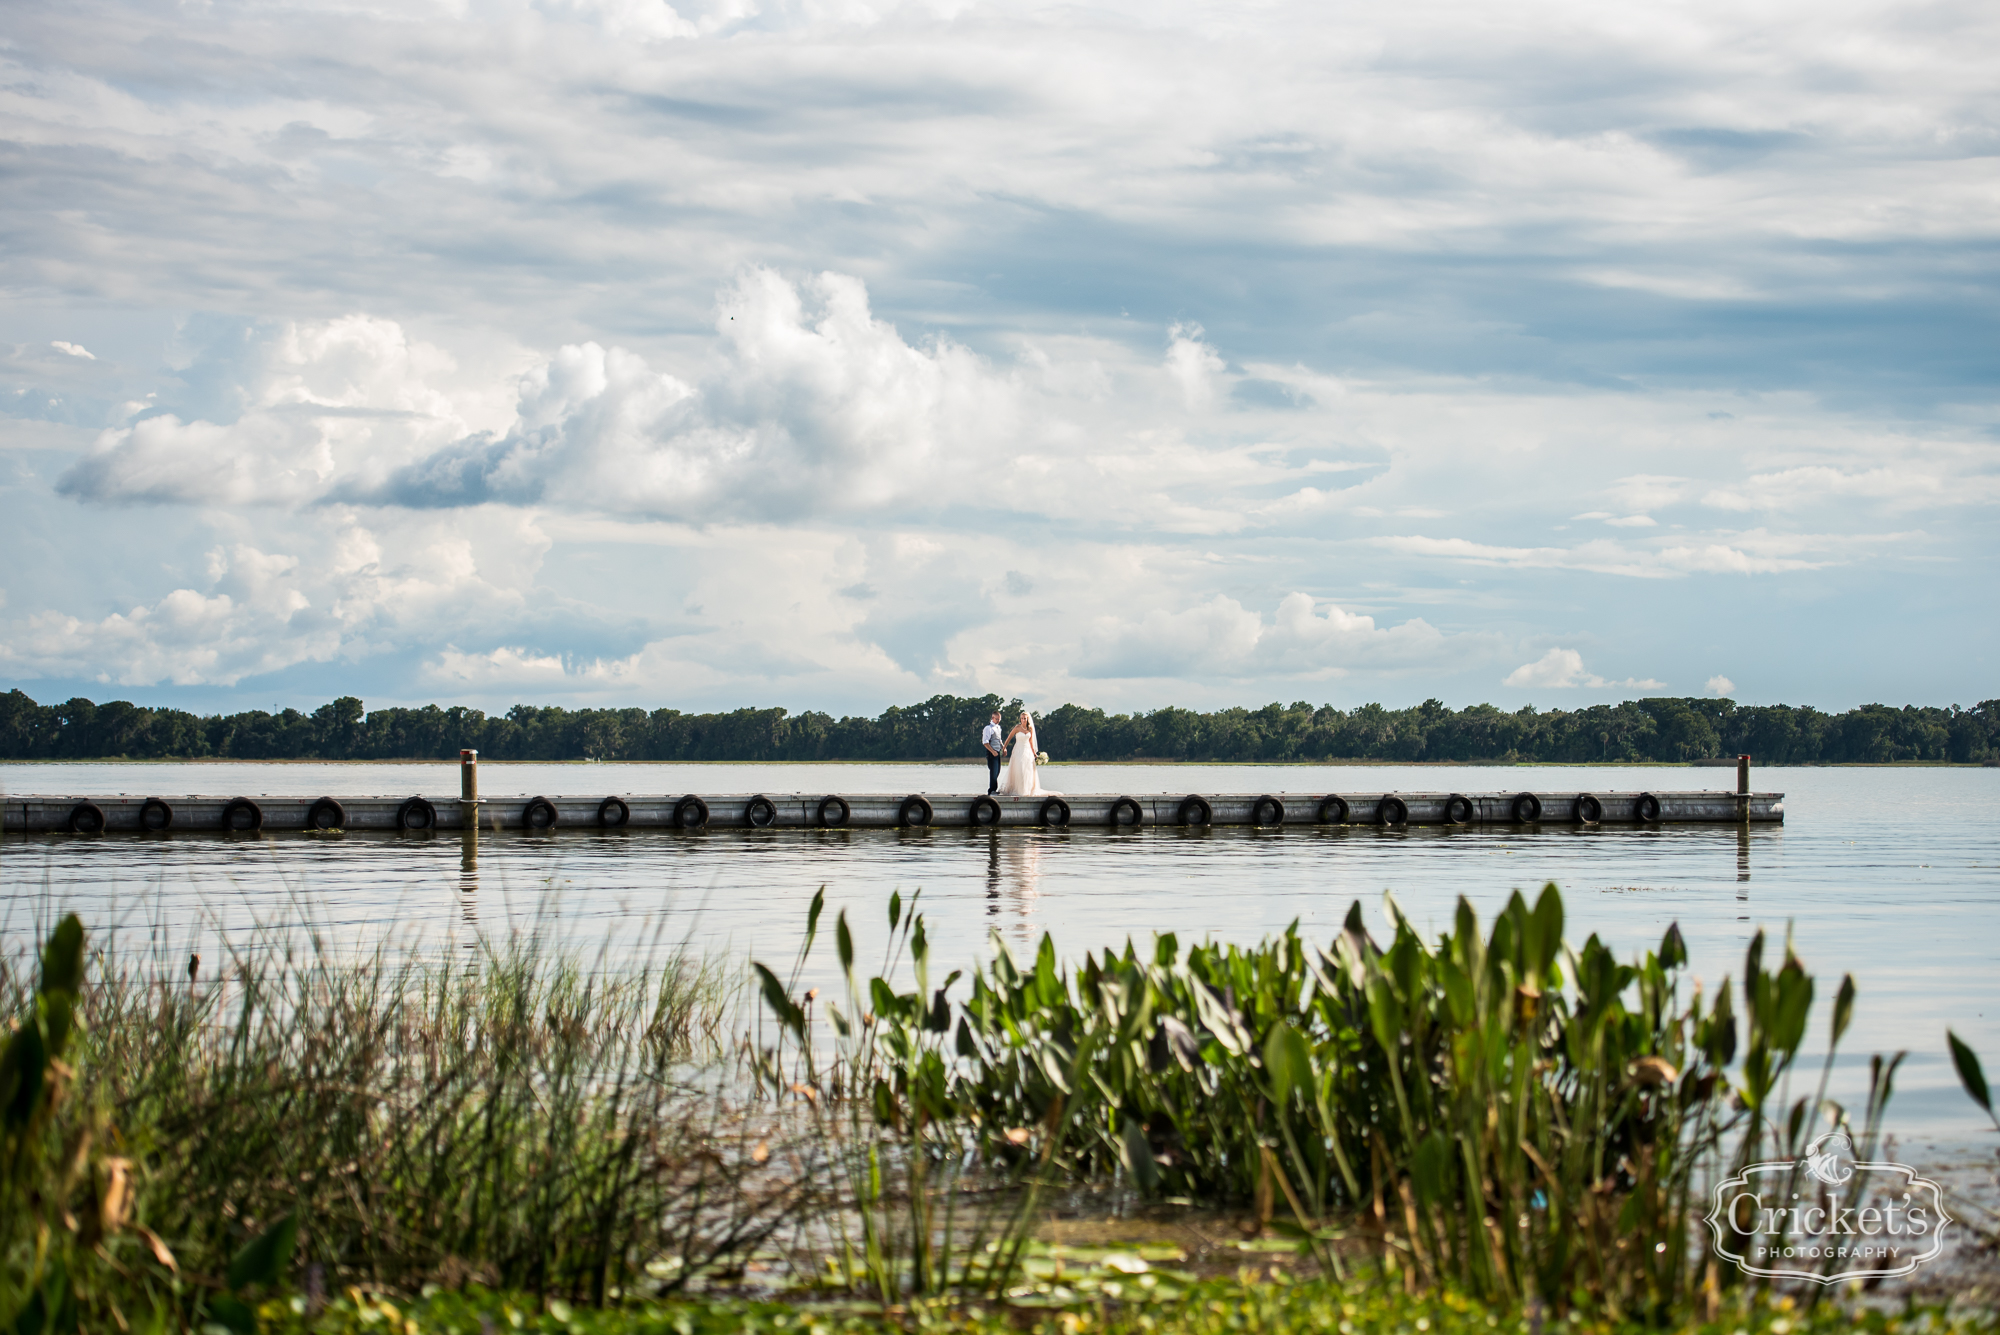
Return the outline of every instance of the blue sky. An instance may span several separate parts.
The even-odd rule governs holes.
[[[0,685],[222,709],[328,699],[876,709],[946,690],[1130,708],[1301,700],[1577,705],[1659,692],[1822,704],[1965,703],[2000,695],[1995,506],[2000,503],[2000,107],[1989,75],[2000,15],[1978,3],[1589,5],[1041,4],[596,0],[382,4],[85,3],[10,5],[0,72]]]

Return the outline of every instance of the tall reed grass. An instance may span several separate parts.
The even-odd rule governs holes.
[[[0,1080],[6,1139],[0,1173],[0,1314],[43,1310],[55,1329],[115,1329],[177,1329],[198,1319],[243,1321],[241,1291],[280,1274],[317,1289],[353,1281],[405,1290],[473,1281],[593,1303],[672,1289],[683,1277],[743,1253],[780,1223],[796,1200],[798,1176],[772,1172],[763,1130],[726,1091],[725,1019],[734,1003],[730,976],[677,950],[630,970],[595,969],[536,934],[488,944],[475,955],[378,952],[354,961],[270,942],[231,957],[223,974],[191,976],[156,959],[85,958],[82,927],[71,917],[53,935],[37,972],[14,963],[0,980],[0,1003],[16,1025]]]

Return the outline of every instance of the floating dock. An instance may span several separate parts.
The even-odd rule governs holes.
[[[715,794],[498,797],[352,796],[177,796],[11,795],[0,800],[0,828],[9,833],[236,833],[322,830],[395,831],[670,829],[811,829],[977,827],[1149,827],[1438,826],[1783,822],[1783,794],[1740,791],[1322,793],[988,796],[972,794]]]

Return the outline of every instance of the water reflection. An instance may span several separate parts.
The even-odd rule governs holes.
[[[458,887],[459,921],[465,932],[464,949],[473,950],[477,947],[479,924],[477,901],[479,882],[478,862],[480,833],[477,820],[467,822],[461,827]]]
[[[1751,828],[1747,823],[1736,828],[1736,874],[1737,888],[1735,896],[1739,911],[1737,915],[1738,921],[1748,921],[1750,896],[1748,885],[1751,879],[1750,855],[1751,847]]]
[[[984,894],[987,918],[1007,918],[1006,933],[1018,941],[1029,942],[1038,934],[1031,923],[1042,895],[1044,875],[1051,869],[1049,844],[1065,836],[1041,831],[1030,833],[989,830],[971,835],[974,841],[983,841],[986,865]]]

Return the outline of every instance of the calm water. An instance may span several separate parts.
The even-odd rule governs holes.
[[[0,847],[0,940],[11,953],[60,907],[180,959],[261,926],[313,924],[331,941],[358,948],[384,938],[461,944],[472,935],[553,919],[583,947],[633,950],[653,932],[777,964],[791,959],[815,888],[851,911],[863,943],[882,940],[887,895],[919,889],[940,966],[967,965],[986,952],[989,928],[1024,946],[1050,931],[1066,955],[1157,931],[1251,941],[1296,920],[1324,942],[1357,897],[1380,935],[1383,890],[1392,890],[1415,922],[1442,928],[1462,894],[1486,917],[1514,890],[1561,884],[1573,941],[1594,932],[1628,953],[1653,945],[1678,920],[1701,978],[1737,975],[1752,932],[1793,930],[1799,954],[1822,981],[1822,1011],[1842,971],[1856,975],[1861,999],[1837,1084],[1857,1100],[1868,1052],[1910,1049],[1891,1120],[1906,1141],[1961,1151],[1981,1143],[1981,1120],[1952,1075],[1942,1037],[1949,1024],[2000,1067],[2000,770],[1758,770],[1757,786],[1787,792],[1785,826],[1495,830],[946,831],[486,833],[469,859],[457,836],[12,838]],[[1679,789],[1734,786],[1731,770],[1054,765],[1044,772],[1049,786],[1073,792]],[[510,765],[482,764],[484,795],[724,792],[972,792],[985,787],[983,766]],[[0,765],[6,793],[457,793],[456,766],[447,765]]]

